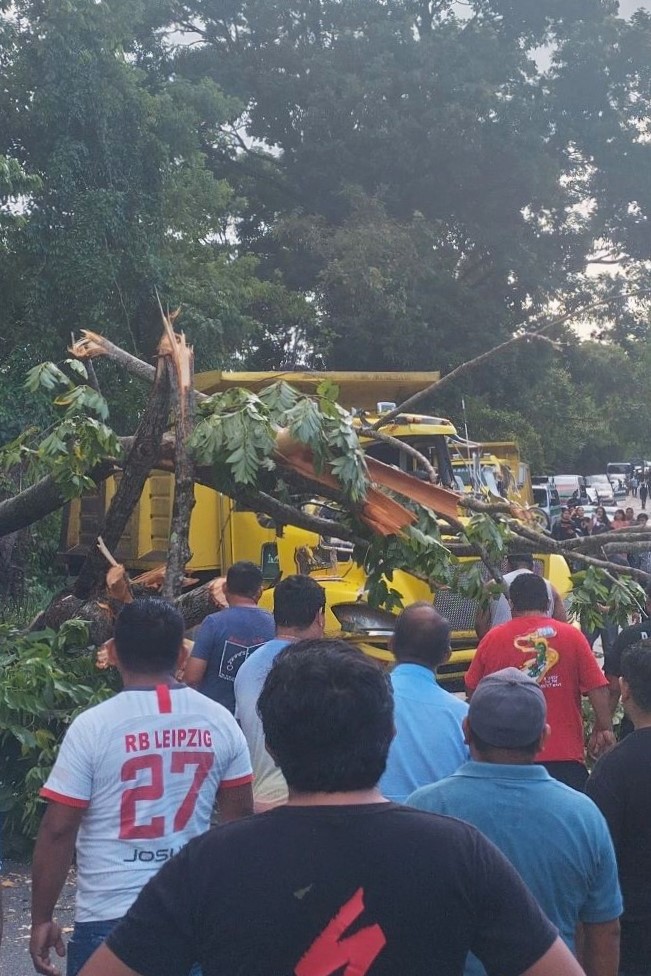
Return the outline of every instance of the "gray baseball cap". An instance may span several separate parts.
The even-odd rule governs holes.
[[[539,738],[545,726],[547,710],[544,694],[534,679],[514,667],[509,667],[484,677],[478,684],[470,700],[468,718],[471,730],[485,743],[496,748],[517,749],[529,745]]]

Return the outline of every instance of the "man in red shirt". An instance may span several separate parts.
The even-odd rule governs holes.
[[[465,679],[469,698],[483,676],[508,667],[516,667],[537,681],[545,696],[551,733],[543,749],[536,757],[555,778],[578,790],[582,790],[588,775],[585,762],[581,705],[581,695],[587,695],[595,711],[595,726],[588,746],[591,754],[599,755],[615,744],[609,708],[608,682],[598,665],[587,641],[577,628],[546,616],[548,595],[544,580],[533,574],[522,574],[511,582],[509,596],[513,619],[490,630],[480,642]]]

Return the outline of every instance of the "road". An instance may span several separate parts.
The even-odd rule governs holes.
[[[4,932],[2,946],[0,950],[0,975],[5,976],[34,976],[35,972],[28,952],[30,925],[30,907],[31,889],[29,865],[5,859],[1,884],[4,909]],[[56,915],[66,934],[71,934],[74,909],[74,874],[71,872],[62,893]],[[65,959],[63,961],[62,972],[65,972]]]

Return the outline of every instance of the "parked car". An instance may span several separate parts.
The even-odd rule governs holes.
[[[597,493],[599,503],[603,505],[615,505],[615,491],[613,483],[606,473],[586,476],[586,481],[589,488],[594,488]]]

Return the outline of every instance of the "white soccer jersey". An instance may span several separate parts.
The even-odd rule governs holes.
[[[148,879],[192,838],[208,829],[217,789],[252,782],[251,762],[244,736],[229,710],[185,686],[172,688],[162,685],[154,689],[129,689],[79,715],[72,723],[62,743],[56,763],[41,793],[46,799],[85,809],[77,839],[78,874],[76,920],[82,922],[122,918]]]

